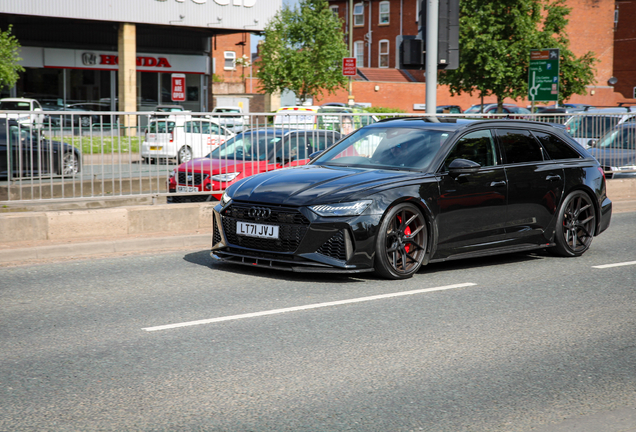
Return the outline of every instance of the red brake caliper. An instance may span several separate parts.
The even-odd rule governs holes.
[[[410,236],[411,232],[411,230],[409,226],[408,225],[404,231],[404,233],[406,236]],[[410,247],[410,245],[406,245],[405,248],[406,253],[409,253]],[[397,216],[398,220],[401,225],[402,221],[402,220],[400,216]]]

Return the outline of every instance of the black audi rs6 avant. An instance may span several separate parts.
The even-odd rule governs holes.
[[[546,248],[561,256],[572,257],[581,255],[590,247],[593,237],[608,229],[613,205],[606,195],[606,181],[599,163],[582,147],[561,130],[547,124],[518,120],[442,121],[433,118],[402,118],[383,121],[361,128],[318,155],[308,165],[254,175],[230,186],[214,209],[212,257],[222,261],[291,271],[326,273],[334,272],[353,273],[374,271],[389,279],[409,278],[425,264],[453,259],[515,252]]]

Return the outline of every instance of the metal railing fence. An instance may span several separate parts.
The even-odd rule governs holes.
[[[386,117],[407,116],[426,116],[422,114],[320,113],[296,115],[288,111],[284,114],[264,113],[241,114],[118,112],[5,112],[0,113],[0,202],[24,202],[54,200],[84,200],[113,197],[150,196],[167,196],[173,201],[215,199],[219,197],[227,185],[238,177],[305,163],[309,155],[334,142],[352,130]],[[589,114],[583,112],[562,114],[436,114],[438,118],[488,119],[511,118],[547,122],[563,128],[598,159],[609,176],[636,175],[636,114]],[[297,147],[303,155],[292,155],[293,148],[284,146],[287,140],[304,143]]]

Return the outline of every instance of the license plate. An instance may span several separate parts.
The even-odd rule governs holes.
[[[237,224],[237,234],[245,236],[262,238],[273,239],[278,239],[279,231],[279,227],[270,225],[259,224],[242,222],[238,221]]]
[[[163,148],[160,146],[150,146],[150,150],[153,151],[161,150]]]
[[[196,187],[188,186],[177,186],[177,192],[197,192],[200,190]]]

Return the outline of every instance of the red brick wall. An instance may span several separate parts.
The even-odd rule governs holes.
[[[633,24],[636,17],[636,1],[632,0],[620,0],[615,3],[618,9],[618,22],[615,30],[614,51],[614,76],[619,80],[615,86],[616,91],[620,93],[627,99],[632,99],[633,95],[633,90],[636,85],[636,25]]]
[[[235,70],[225,70],[224,67],[225,60],[224,55],[225,51],[234,51],[237,59],[245,54],[249,59],[250,55],[250,33],[233,33],[235,34],[217,35],[212,38],[212,51],[211,55],[216,63],[215,74],[223,79],[223,82],[243,82],[242,74],[249,77],[249,68],[244,68],[237,65]]]
[[[388,25],[379,25],[379,5],[382,0],[364,1],[364,25],[353,27],[353,41],[365,41],[365,35],[369,32],[369,24],[371,24],[371,67],[379,67],[379,41],[388,39],[389,45],[389,68],[396,68],[396,37],[401,34],[417,36],[418,26],[416,19],[416,3],[420,0],[390,0],[390,21]],[[345,22],[343,29],[343,37],[346,43],[349,43],[347,27],[349,0],[329,0],[330,6],[338,6],[339,17]],[[369,67],[369,44],[365,42],[364,59],[364,64],[358,67]],[[369,22],[369,5],[371,5],[371,22]],[[359,2],[362,0],[354,0],[354,5]],[[400,33],[400,23],[402,27],[402,33]]]

